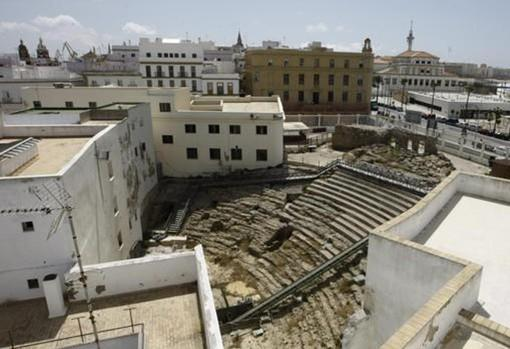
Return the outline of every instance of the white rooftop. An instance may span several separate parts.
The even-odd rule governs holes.
[[[510,103],[510,100],[501,97],[497,95],[486,95],[471,93],[469,97],[469,103]],[[441,100],[449,102],[460,102],[465,103],[467,99],[467,93],[440,93],[436,92],[434,96],[435,100]],[[432,92],[414,92],[413,90],[412,94],[426,96],[432,99]]]
[[[474,262],[483,266],[482,279],[479,296],[479,301],[481,308],[480,314],[484,314],[489,318],[506,326],[510,326],[510,252],[510,205],[505,203],[493,201],[463,194],[456,194],[435,218],[416,239],[416,241],[433,248],[465,259]]]

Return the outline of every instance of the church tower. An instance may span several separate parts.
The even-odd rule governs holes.
[[[413,21],[411,21],[411,25],[410,29],[409,34],[407,37],[408,50],[411,51],[412,51],[412,48],[413,42],[415,38],[413,34]]]

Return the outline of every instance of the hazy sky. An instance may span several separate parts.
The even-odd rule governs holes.
[[[188,1],[160,0],[0,0],[0,52],[15,52],[20,38],[24,39],[33,53],[38,36],[45,39],[52,55],[66,39],[80,54],[94,46],[102,46],[104,51],[108,43],[120,43],[126,39],[137,43],[139,36],[185,38],[187,32],[190,39],[198,38],[214,40],[219,44],[230,44],[235,41],[238,29],[242,31],[243,39],[250,45],[258,45],[264,39],[279,40],[290,46],[301,46],[313,40],[320,41],[338,50],[359,51],[364,37],[371,37],[376,54],[391,55],[405,50],[410,21],[414,19],[415,49],[428,51],[440,56],[442,60],[487,63],[494,66],[510,67],[510,0],[430,0],[424,1],[402,0],[293,0],[258,0],[252,1],[200,0]]]

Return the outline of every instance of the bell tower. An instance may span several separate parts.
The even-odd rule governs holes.
[[[413,34],[413,21],[411,21],[411,24],[409,34],[407,37],[408,50],[411,51],[412,51],[413,42],[415,38]]]

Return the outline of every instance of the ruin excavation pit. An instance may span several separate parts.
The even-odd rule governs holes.
[[[188,245],[202,244],[205,250],[217,309],[225,307],[227,302],[231,306],[249,297],[256,303],[269,297],[367,236],[369,231],[413,206],[421,198],[417,194],[345,170],[337,169],[312,181],[283,185],[260,185],[202,188],[196,193],[186,221],[180,233],[188,238]],[[363,289],[364,255],[356,254],[347,268],[330,270],[323,274],[319,280],[306,288],[273,314],[272,322],[263,325],[265,333],[259,337],[252,336],[249,330],[237,330],[222,337],[226,347],[258,348],[293,347],[340,347],[342,334],[350,315],[361,307]]]

